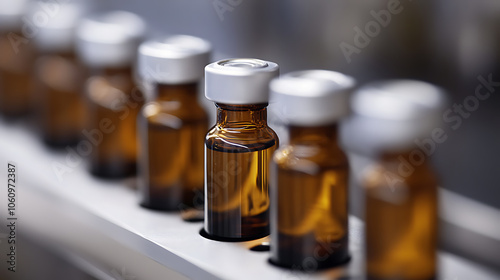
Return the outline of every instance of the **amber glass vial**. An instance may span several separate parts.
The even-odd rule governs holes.
[[[268,83],[279,74],[279,68],[277,64],[256,59],[229,59],[212,63],[205,68],[206,87],[205,94],[208,99],[216,103],[217,111],[217,123],[207,134],[205,140],[205,220],[204,230],[208,237],[218,240],[227,241],[236,241],[260,238],[269,234],[269,166],[272,155],[278,146],[278,138],[274,131],[267,125]]]
[[[441,112],[446,102],[442,90],[426,83],[408,80],[371,83],[357,91],[353,98],[354,117],[345,124],[343,131],[345,145],[353,151],[371,158],[374,163],[363,172],[361,184],[365,191],[365,219],[366,273],[368,279],[428,280],[436,278],[437,208],[437,180],[427,158],[438,143],[442,143],[444,131],[439,132]],[[427,144],[417,146],[417,142]]]
[[[347,157],[338,144],[338,122],[349,113],[349,97],[355,85],[354,79],[336,72],[321,70],[310,70],[290,73],[272,81],[270,86],[272,103],[276,104],[280,120],[288,126],[289,142],[274,153],[272,167],[271,192],[271,262],[276,265],[309,271],[335,266],[344,263],[348,260],[348,173],[349,169]]]
[[[106,178],[120,178],[135,175],[138,150],[137,137],[137,117],[144,102],[141,91],[134,84],[132,65],[136,58],[137,48],[145,31],[145,24],[141,18],[134,14],[123,11],[115,11],[88,17],[81,22],[77,32],[78,42],[77,47],[78,55],[90,70],[90,75],[86,82],[85,91],[87,101],[86,112],[88,116],[84,135],[92,144],[92,148],[89,153],[90,172],[94,175]]]
[[[38,33],[34,40],[40,55],[36,63],[36,74],[37,84],[36,91],[37,108],[35,109],[42,139],[47,145],[55,147],[63,147],[76,144],[82,135],[82,131],[85,127],[85,101],[83,93],[84,70],[75,53],[75,45],[76,39],[74,35],[78,22],[90,7],[81,0],[69,3],[60,3],[59,12],[45,24],[37,24]],[[49,8],[52,4],[39,0],[37,7]]]
[[[31,39],[26,37],[22,31],[23,22],[22,18],[27,13],[29,1],[23,0],[16,1],[4,0],[0,0],[0,114],[9,119],[15,119],[26,115],[32,112],[34,100],[34,76],[33,69],[36,56],[36,49]]]
[[[140,76],[146,83],[153,84],[154,94],[153,101],[147,103],[142,109],[139,120],[139,137],[141,149],[139,170],[140,204],[149,208],[161,210],[184,210],[194,208],[203,210],[204,138],[208,129],[208,115],[198,101],[199,87],[204,75],[204,68],[209,62],[211,47],[207,41],[191,36],[178,35],[145,42],[139,48],[138,65]]]

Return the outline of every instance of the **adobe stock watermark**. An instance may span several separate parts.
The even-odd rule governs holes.
[[[352,56],[355,54],[360,54],[362,50],[369,46],[371,40],[378,36],[382,31],[382,29],[388,27],[392,20],[393,16],[400,14],[405,9],[399,0],[388,0],[386,9],[380,10],[379,11],[371,10],[370,13],[373,19],[365,24],[364,29],[357,26],[353,28],[354,31],[353,44],[345,42],[340,43],[339,47],[348,63],[352,63]],[[407,0],[411,2],[413,0]]]
[[[15,53],[18,54],[20,50],[21,45],[27,44],[40,32],[40,28],[48,25],[51,20],[58,15],[61,9],[61,5],[65,3],[70,3],[74,0],[48,0],[36,3],[39,9],[28,16],[23,16],[21,20],[22,20],[21,35],[13,32],[10,32],[7,37]]]
[[[428,138],[414,140],[415,148],[408,154],[408,158],[401,156],[398,157],[399,164],[397,170],[398,175],[385,170],[385,178],[392,191],[396,185],[404,182],[404,178],[406,178],[413,174],[418,166],[422,165],[427,159],[435,153],[438,145],[443,143],[450,137],[443,127],[436,127],[431,132]],[[465,119],[470,118],[472,114],[479,109],[480,103],[485,101],[500,88],[500,80],[496,81],[493,80],[493,75],[489,74],[486,78],[482,76],[477,77],[478,83],[473,94],[466,96],[460,104],[455,103],[442,114],[443,122],[449,125],[452,131],[458,130],[462,125]]]
[[[243,0],[214,0],[212,3],[214,9],[218,16],[220,20],[220,21],[224,21],[224,14],[228,12],[232,12],[234,11],[236,7],[240,6],[243,2]]]

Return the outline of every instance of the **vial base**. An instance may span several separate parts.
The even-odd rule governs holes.
[[[143,193],[140,205],[143,207],[155,210],[170,211],[183,211],[193,209],[203,210],[203,192],[200,190],[196,192],[182,192],[182,186],[176,186],[154,185],[148,185],[148,190],[146,194]],[[184,203],[184,201],[199,201],[198,203],[188,204]]]
[[[312,153],[321,150],[308,147],[295,147],[278,151],[275,155],[277,173],[276,184],[271,191],[273,201],[271,262],[281,266],[309,271],[331,267],[343,264],[349,259],[348,248],[348,211],[347,200],[348,178],[348,165],[344,157],[338,156],[337,162],[330,159],[327,152],[321,153]],[[307,153],[312,158],[300,158],[300,156]],[[326,161],[321,161],[317,157],[327,157]]]
[[[43,137],[42,135],[42,140],[45,145],[52,149],[58,150],[63,149],[69,146],[74,147],[72,146],[77,146],[80,140],[80,137],[53,137],[44,135]]]
[[[348,251],[348,238],[346,237],[339,240],[326,242],[318,242],[313,234],[305,236],[292,236],[280,233],[278,236],[279,244],[271,244],[271,250],[274,251],[273,255],[269,260],[270,263],[276,266],[310,272],[318,270],[330,268],[346,264],[350,259]],[[280,247],[278,250],[274,246]]]
[[[93,175],[105,179],[119,179],[134,176],[136,172],[137,167],[135,162],[108,162],[106,163],[95,163],[91,165],[90,172]]]
[[[242,217],[238,211],[234,211],[222,213],[215,213],[212,211],[206,211],[206,215],[210,218],[210,225],[205,227],[203,230],[202,236],[213,240],[231,242],[238,242],[254,240],[265,237],[269,235],[269,226],[268,222],[269,218],[269,211],[250,217]],[[238,221],[238,223],[234,223],[234,221]],[[239,224],[239,226],[233,226]]]

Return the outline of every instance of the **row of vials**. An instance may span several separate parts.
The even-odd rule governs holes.
[[[12,117],[35,109],[42,137],[48,145],[62,147],[75,144],[75,151],[89,159],[90,173],[103,178],[123,178],[137,173],[141,205],[148,208],[173,211],[196,209],[204,212],[202,236],[219,241],[242,241],[256,239],[271,235],[271,264],[297,269],[313,270],[338,266],[348,262],[348,205],[349,163],[344,149],[372,159],[372,165],[364,170],[359,181],[365,192],[366,272],[373,279],[432,279],[436,276],[437,198],[437,183],[423,149],[415,145],[415,139],[424,139],[424,145],[431,146],[442,137],[436,129],[445,100],[442,90],[424,82],[408,80],[381,81],[358,87],[354,78],[337,72],[322,70],[298,71],[279,76],[279,66],[273,62],[248,58],[228,59],[210,63],[211,44],[203,39],[185,35],[172,36],[141,42],[147,27],[140,17],[129,12],[119,11],[84,16],[80,2],[60,3],[58,14],[34,25],[35,33],[30,39],[20,25],[21,12],[17,14],[13,0],[1,7],[10,7],[10,15],[0,12],[3,33],[0,39],[0,109],[3,116]],[[267,124],[267,107],[270,101],[277,109],[279,120],[288,127],[289,142],[279,146],[278,136]],[[217,106],[217,122],[210,130],[208,117],[196,94],[203,85],[206,97]]]

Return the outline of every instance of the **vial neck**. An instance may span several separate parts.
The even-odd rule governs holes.
[[[160,84],[156,85],[156,95],[155,99],[158,101],[170,101],[189,102],[193,102],[198,103],[197,96],[198,89],[199,83],[195,83],[183,84],[178,85]]]
[[[303,145],[315,145],[338,146],[338,126],[337,122],[332,124],[317,126],[302,126],[290,125],[288,128],[290,140],[290,144]]]
[[[217,125],[222,126],[239,126],[237,127],[246,126],[259,126],[257,127],[267,126],[267,104],[237,105],[230,105],[226,104],[216,103],[217,111]]]

